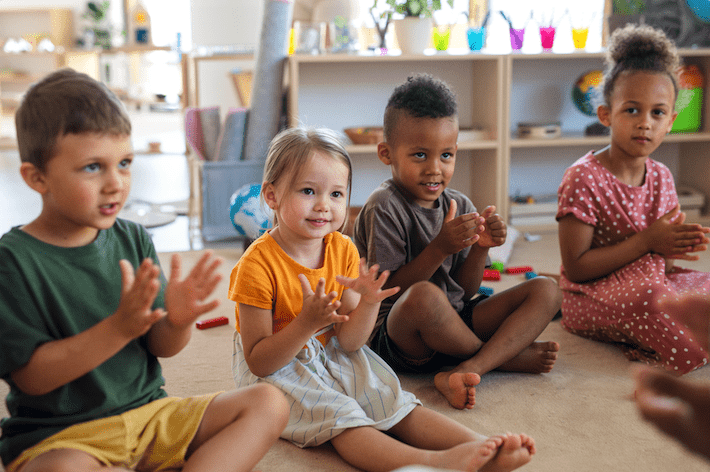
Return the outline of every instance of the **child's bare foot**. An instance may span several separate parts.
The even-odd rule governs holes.
[[[513,434],[509,433],[502,436],[503,442],[494,458],[486,463],[481,469],[482,472],[505,472],[514,470],[529,462],[536,451],[534,440],[525,434]]]
[[[557,359],[559,348],[559,343],[552,341],[546,342],[534,342],[510,360],[499,366],[497,370],[538,374],[543,373],[547,373],[551,371]]]
[[[469,372],[465,373],[450,371],[445,372],[440,372],[435,375],[434,381],[436,387],[453,407],[459,409],[470,409],[474,407],[475,403],[475,386],[479,384],[481,379],[478,374]]]
[[[434,456],[435,458],[432,466],[448,470],[455,470],[475,472],[479,470],[495,457],[499,449],[504,442],[504,436],[494,436],[481,441],[474,441],[462,444],[443,451],[437,451]]]

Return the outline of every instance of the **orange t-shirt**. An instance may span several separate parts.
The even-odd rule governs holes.
[[[345,287],[336,282],[335,275],[341,275],[355,279],[359,272],[359,256],[356,248],[350,238],[338,232],[333,232],[324,237],[325,250],[323,266],[317,269],[310,269],[299,264],[286,254],[270,234],[266,233],[251,244],[233,269],[230,278],[229,298],[235,302],[236,328],[240,330],[239,303],[273,311],[273,333],[279,332],[302,311],[303,296],[299,274],[305,274],[314,290],[320,278],[325,278],[325,293],[336,291],[338,295],[337,300],[341,298]],[[334,333],[332,329],[317,338],[325,346]]]

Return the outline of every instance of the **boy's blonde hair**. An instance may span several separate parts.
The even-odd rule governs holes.
[[[115,135],[131,135],[131,123],[124,106],[116,96],[103,84],[82,73],[77,72],[69,68],[64,68],[52,73],[33,85],[26,93],[16,113],[15,120],[18,144],[21,161],[30,163],[41,170],[45,169],[47,162],[55,155],[58,138],[69,134],[96,133]]]
[[[314,128],[296,127],[284,130],[275,136],[270,144],[264,168],[262,191],[262,199],[266,184],[276,185],[284,179],[288,179],[285,183],[290,187],[296,179],[299,171],[311,156],[316,152],[324,153],[345,164],[348,170],[347,197],[347,209],[349,207],[352,179],[352,165],[350,157],[337,133],[329,129],[323,128]]]

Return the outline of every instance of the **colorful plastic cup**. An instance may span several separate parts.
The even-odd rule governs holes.
[[[467,31],[468,45],[469,43],[470,50],[475,51],[480,50],[484,47],[485,39],[486,30],[484,26],[479,28],[469,28]]]
[[[552,26],[548,27],[539,27],[542,48],[549,51],[553,47],[556,28]]]
[[[525,30],[524,28],[520,29],[510,28],[510,36],[511,46],[513,50],[520,50],[522,47],[524,39]]]
[[[436,50],[440,51],[444,51],[448,49],[451,35],[451,29],[447,27],[442,33],[437,27],[433,27],[433,43]]]
[[[575,49],[585,49],[589,30],[588,26],[585,28],[572,28],[572,36]]]

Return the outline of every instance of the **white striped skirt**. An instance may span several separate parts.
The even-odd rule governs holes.
[[[260,378],[251,373],[246,363],[239,333],[235,329],[232,363],[233,376],[237,387],[248,386],[260,381],[274,385],[285,394],[291,405],[289,422],[281,437],[301,447],[316,446],[326,442],[349,428],[368,426],[384,431],[388,430],[409,414],[421,402],[411,393],[402,390],[398,377],[390,367],[366,345],[355,352],[347,352],[340,347],[337,337],[333,336],[325,348],[314,336],[290,363],[266,377]]]

